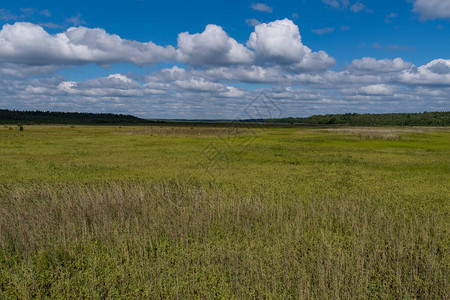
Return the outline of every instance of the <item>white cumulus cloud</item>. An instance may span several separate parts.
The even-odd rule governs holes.
[[[302,43],[298,27],[289,18],[268,23],[263,23],[256,26],[254,31],[250,36],[247,45],[255,51],[258,60],[268,62],[273,62],[281,64],[287,64],[299,62],[304,54],[304,46]]]
[[[389,95],[395,92],[396,88],[393,86],[388,85],[384,84],[376,84],[372,85],[364,86],[360,88],[360,92],[363,94],[374,95]]]
[[[247,46],[253,49],[255,53],[257,62],[265,65],[270,64],[285,65],[291,70],[307,70],[321,70],[326,69],[334,65],[335,60],[322,51],[318,52],[314,52],[302,43],[301,37],[298,26],[288,19],[284,19],[268,23],[263,23],[256,26],[247,43]]]
[[[202,33],[179,33],[177,48],[171,46],[161,47],[151,42],[147,43],[127,40],[98,28],[74,27],[56,34],[50,34],[40,26],[29,23],[16,23],[12,25],[4,25],[0,32],[0,106],[13,109],[27,109],[87,111],[99,112],[104,111],[138,114],[149,117],[195,118],[202,117],[214,118],[221,117],[233,118],[263,91],[277,103],[283,111],[297,115],[318,113],[358,111],[365,112],[388,111],[402,107],[412,111],[435,110],[448,110],[450,90],[450,59],[436,59],[424,65],[417,66],[400,58],[390,59],[377,59],[369,57],[354,60],[341,71],[330,70],[336,60],[324,51],[313,51],[303,43],[298,26],[288,19],[266,23],[256,24],[245,46],[231,37],[220,26],[209,24]],[[72,81],[71,75],[42,76],[70,66],[74,70],[88,71],[77,67],[89,63],[101,66],[124,62],[133,63],[141,67],[166,60],[169,66],[158,68],[148,75],[132,74],[123,69],[128,65],[119,66],[123,73],[112,72],[107,76],[86,80]],[[331,5],[350,8],[350,2],[327,0]]]
[[[41,26],[29,23],[22,22],[11,25],[6,23],[0,32],[0,61],[31,65],[53,65],[84,64],[88,63],[107,64],[123,62],[130,62],[139,65],[150,64],[173,58],[176,50],[171,46],[162,47],[150,42],[144,43],[123,39],[117,35],[108,33],[103,29],[97,28],[91,29],[84,27],[73,27],[61,33],[53,35],[46,32]]]
[[[179,62],[202,68],[237,66],[246,66],[250,68],[254,65],[275,66],[282,66],[293,72],[314,72],[324,70],[334,65],[335,61],[325,51],[314,52],[302,43],[298,26],[288,19],[267,23],[255,24],[255,28],[245,46],[231,37],[219,26],[211,24],[206,26],[205,30],[201,33],[191,34],[187,32],[179,33],[177,41],[177,48],[170,46],[163,47],[151,42],[141,42],[124,39],[117,35],[111,34],[100,28],[72,27],[60,33],[50,34],[42,26],[24,22],[18,22],[14,24],[5,24],[0,31],[0,76],[15,78],[48,74],[65,67],[82,65],[91,63],[103,66],[125,62],[132,63],[139,66],[143,66],[158,63],[164,61],[173,63]]]
[[[443,86],[450,87],[450,59],[436,59],[425,65],[405,71],[399,74],[398,78],[399,82],[409,85],[430,86]]]
[[[210,24],[206,26],[204,32],[195,34],[190,34],[187,32],[180,33],[178,37],[178,59],[183,62],[195,65],[225,65],[249,63],[253,62],[253,53],[243,45],[238,43],[235,39],[231,38],[220,26]]]
[[[404,61],[402,58],[376,60],[375,58],[368,57],[364,57],[360,59],[353,60],[351,64],[348,69],[356,73],[373,74],[383,73],[396,72],[402,71],[408,69],[412,67],[412,63]]]

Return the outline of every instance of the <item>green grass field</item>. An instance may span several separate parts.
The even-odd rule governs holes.
[[[401,127],[395,128],[238,128],[202,127],[50,126],[26,126],[22,132],[15,126],[0,126],[0,298],[189,298],[212,299],[286,298],[347,299],[389,298],[450,299],[450,128]]]

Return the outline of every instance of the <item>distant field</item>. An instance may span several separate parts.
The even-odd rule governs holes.
[[[84,298],[239,298],[345,298],[349,299],[382,298],[450,298],[450,127],[248,128],[241,124],[229,127],[149,126],[24,126],[23,132],[16,126],[0,126],[0,298],[33,298],[37,297]]]

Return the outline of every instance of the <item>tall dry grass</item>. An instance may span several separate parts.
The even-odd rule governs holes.
[[[73,298],[77,297],[98,298],[116,297],[187,298],[344,298],[348,299],[385,298],[449,298],[449,218],[445,211],[416,209],[401,202],[358,195],[304,197],[300,195],[287,197],[282,191],[269,188],[251,192],[226,193],[219,188],[176,182],[159,183],[114,181],[85,185],[77,184],[53,185],[39,184],[27,186],[6,185],[0,186],[0,296],[16,298],[51,297]]]

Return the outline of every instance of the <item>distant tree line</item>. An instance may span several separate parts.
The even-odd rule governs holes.
[[[88,113],[66,112],[35,111],[1,110],[0,111],[0,124],[13,124],[17,123],[26,124],[82,124],[86,125],[117,124],[141,124],[154,123],[154,122],[129,115],[105,113]]]
[[[316,125],[338,125],[361,126],[450,126],[450,111],[446,112],[401,113],[375,114],[360,114],[354,113],[319,115],[315,115],[304,118],[291,117],[287,118],[259,120],[242,120],[242,122],[263,122],[267,124]],[[182,125],[221,124],[227,122],[223,120],[219,123],[213,120],[203,121],[197,120],[194,122],[186,120],[182,122],[178,121],[159,121],[142,119],[131,115],[104,113],[51,112],[49,111],[30,111],[0,110],[0,124],[65,124],[98,125],[119,124],[128,125],[151,124]]]
[[[450,126],[450,111],[445,112],[434,112],[412,113],[398,113],[376,114],[360,114],[354,113],[319,115],[315,115],[304,118],[295,118],[293,117],[269,120],[266,121],[277,123],[302,124],[307,125],[339,125],[362,126]]]

